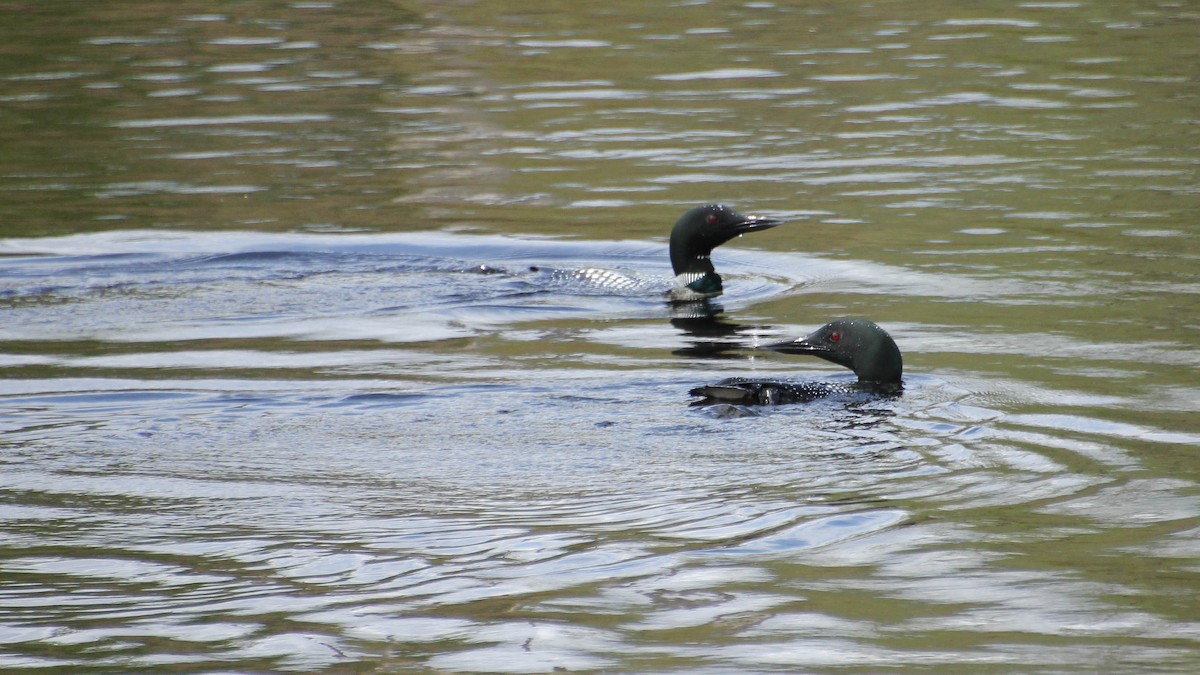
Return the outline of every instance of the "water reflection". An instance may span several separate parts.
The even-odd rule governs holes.
[[[687,346],[671,351],[678,356],[711,359],[736,359],[745,357],[737,352],[756,346],[757,336],[771,327],[737,323],[725,316],[725,307],[707,299],[702,301],[672,304],[670,323],[688,342]]]

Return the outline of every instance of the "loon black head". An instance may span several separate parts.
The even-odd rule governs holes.
[[[724,205],[711,204],[693,208],[685,213],[676,223],[670,236],[670,255],[674,273],[686,288],[698,294],[709,296],[720,294],[723,289],[721,277],[716,273],[710,258],[713,249],[735,237],[748,233],[768,229],[784,223],[785,221],[755,216],[745,216]]]
[[[790,341],[766,345],[765,349],[792,354],[811,354],[838,364],[850,369],[858,376],[859,382],[889,385],[901,383],[902,359],[899,348],[889,334],[873,322],[863,319],[847,319],[843,318],[829,323],[805,337]]]

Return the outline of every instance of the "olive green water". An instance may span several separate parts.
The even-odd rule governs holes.
[[[1200,667],[1200,229],[1200,5],[1121,2],[237,3],[8,3],[0,31],[0,666],[7,672],[1193,672]],[[832,364],[752,351],[755,343],[801,334],[841,315],[868,316],[890,330],[905,354],[905,395],[754,410],[690,407],[689,388],[731,375],[844,379]],[[732,242],[713,255],[728,284],[716,318],[647,293],[598,289],[546,271],[601,266],[648,278],[669,277],[664,237],[683,209],[712,200],[791,222]]]

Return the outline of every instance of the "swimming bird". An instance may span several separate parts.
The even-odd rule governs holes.
[[[814,355],[850,369],[859,377],[856,383],[802,382],[789,382],[760,379],[730,378],[716,384],[692,389],[689,394],[705,398],[692,404],[735,403],[754,405],[769,405],[807,402],[832,395],[859,392],[895,395],[902,391],[902,358],[899,348],[887,332],[870,320],[843,318],[830,322],[803,338],[765,345],[760,348],[784,353]]]
[[[694,302],[723,294],[722,278],[715,270],[711,260],[712,249],[743,234],[769,229],[784,224],[783,220],[751,215],[743,215],[723,204],[708,204],[695,207],[684,213],[675,224],[670,235],[669,254],[674,274],[674,283],[666,292],[668,300],[674,302]],[[584,284],[602,291],[629,294],[643,294],[663,287],[662,279],[652,279],[639,274],[601,268],[565,269],[531,266],[529,272],[547,273],[553,280]],[[482,265],[468,270],[474,272],[505,271]]]
[[[723,292],[722,278],[716,271],[711,260],[712,250],[724,243],[743,234],[769,229],[786,222],[781,220],[751,215],[745,216],[722,204],[708,204],[690,209],[681,216],[672,229],[669,246],[670,258],[675,276],[675,287],[669,292],[673,300],[696,300],[718,296]]]

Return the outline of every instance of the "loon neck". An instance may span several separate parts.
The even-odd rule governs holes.
[[[708,271],[687,271],[679,273],[675,276],[676,295],[683,297],[695,297],[700,298],[720,295],[723,291],[723,285],[721,276],[713,270],[710,263]]]
[[[723,289],[721,276],[717,273],[711,259],[711,251],[696,251],[694,247],[690,251],[684,249],[689,248],[679,244],[677,237],[673,237],[671,244],[671,261],[677,284],[699,293],[720,293]]]
[[[695,241],[692,235],[676,231],[672,233],[669,250],[672,267],[676,274],[691,273],[697,272],[702,273],[715,271],[711,259],[712,250]]]

